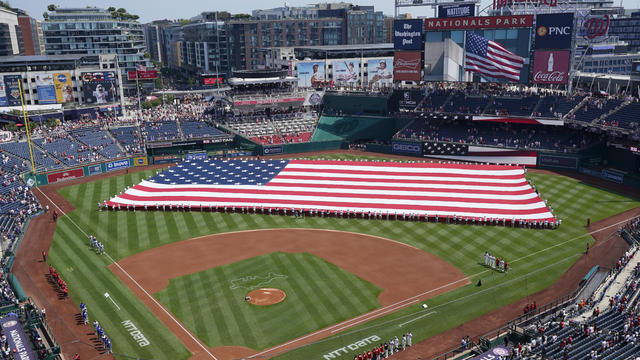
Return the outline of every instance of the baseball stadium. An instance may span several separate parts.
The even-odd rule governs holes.
[[[236,71],[220,85],[156,90],[143,108],[140,96],[115,95],[120,71],[101,74],[95,69],[73,79],[86,88],[85,99],[99,88],[114,89],[112,104],[82,109],[42,108],[25,101],[31,71],[3,77],[8,102],[21,110],[2,113],[0,223],[2,266],[0,305],[0,359],[285,359],[434,359],[636,359],[640,353],[640,253],[640,172],[637,80],[633,74],[622,80],[572,72],[580,58],[568,48],[593,34],[579,30],[591,17],[572,9],[569,35],[553,33],[557,19],[508,1],[494,6],[523,10],[519,13],[463,18],[480,20],[398,19],[395,46],[364,49],[358,56],[349,48],[307,48],[305,52],[325,51],[323,58],[290,60],[283,67]],[[486,40],[490,29],[508,29],[515,38]],[[68,71],[85,71],[77,58]],[[454,38],[460,30],[465,34],[462,47]],[[0,56],[0,72],[17,71],[15,66],[4,68]],[[433,40],[446,33],[439,51]],[[490,52],[503,54],[499,67]],[[460,71],[446,68],[453,63],[460,63]]]

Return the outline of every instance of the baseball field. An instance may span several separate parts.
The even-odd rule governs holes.
[[[75,208],[58,220],[48,258],[69,285],[73,303],[86,302],[91,320],[97,319],[111,338],[115,354],[151,359],[185,359],[195,354],[195,358],[229,359],[252,355],[290,359],[353,358],[353,354],[411,330],[415,343],[535,293],[553,284],[584,252],[586,243],[593,240],[584,224],[589,217],[593,223],[639,206],[639,201],[567,177],[542,171],[529,171],[527,177],[563,221],[557,230],[522,229],[498,226],[480,226],[360,219],[278,216],[191,211],[98,211],[96,204],[155,174],[156,170],[146,170],[60,188],[59,194]],[[286,299],[276,304],[256,307],[245,300],[246,293],[256,288],[276,288],[286,292]],[[493,271],[482,265],[485,250],[510,262],[508,273]],[[105,254],[99,255],[89,248],[88,235],[95,235],[105,246]],[[336,154],[331,158],[350,159],[356,155]],[[474,286],[480,278],[483,286]]]

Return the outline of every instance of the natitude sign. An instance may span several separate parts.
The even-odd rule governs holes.
[[[394,80],[401,81],[420,81],[421,77],[421,52],[395,52],[394,57]]]
[[[568,81],[568,76],[570,55],[570,51],[543,51],[539,50],[534,52],[534,59],[532,83],[541,84],[566,84]]]

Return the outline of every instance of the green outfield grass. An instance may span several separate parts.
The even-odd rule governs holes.
[[[322,218],[308,218],[295,220],[291,217],[191,212],[98,212],[95,205],[156,172],[144,171],[65,188],[60,191],[77,209],[59,220],[50,254],[51,260],[69,284],[74,302],[85,301],[89,307],[89,316],[101,321],[112,338],[115,352],[144,357],[182,359],[188,356],[187,351],[138,299],[105,267],[110,261],[89,251],[85,236],[72,224],[71,220],[88,233],[96,235],[105,245],[107,253],[117,260],[156,246],[208,234],[252,229],[289,227],[335,229],[380,236],[400,241],[440,256],[461,270],[474,281],[481,277],[484,285],[481,289],[472,286],[464,287],[429,300],[428,316],[421,307],[414,306],[362,325],[354,330],[283,355],[285,359],[317,358],[330,351],[371,335],[377,335],[384,339],[410,328],[416,342],[548,287],[575,261],[591,238],[583,228],[587,218],[596,221],[640,205],[638,201],[561,176],[531,173],[527,176],[564,221],[558,230],[533,230],[491,227],[369,220]],[[512,267],[507,275],[488,271],[480,264],[485,250],[507,259]],[[149,339],[151,346],[140,349],[120,324],[122,320],[131,320]],[[242,323],[233,316],[215,320],[218,327],[243,327]],[[102,296],[107,290],[123,310],[118,311]],[[261,345],[239,337],[236,344],[252,347]],[[192,330],[206,340],[218,336],[213,333],[204,336],[196,324]],[[266,340],[261,344],[271,344],[278,341],[275,334],[266,334],[274,340]],[[335,155],[331,158],[354,158],[348,155]]]
[[[377,299],[381,289],[352,274],[308,253],[292,254],[276,252],[177,278],[171,279],[168,287],[154,295],[208,346],[236,345],[259,349],[267,348],[356,316],[380,306]],[[281,289],[287,294],[285,300],[277,304],[266,306],[252,305],[243,299],[249,291],[264,287]]]

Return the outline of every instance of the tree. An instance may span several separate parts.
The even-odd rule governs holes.
[[[186,25],[190,23],[190,20],[186,19],[180,19],[179,21],[181,26],[182,26]]]
[[[252,16],[248,14],[244,14],[243,13],[239,14],[235,14],[234,16],[234,19],[238,20],[245,19],[250,19]]]
[[[45,20],[47,20],[49,16],[50,15],[46,12],[42,12],[44,13],[42,15]]]
[[[131,15],[131,19],[134,20],[138,20],[139,18],[139,16],[137,15]]]
[[[108,6],[107,11],[111,12],[115,12],[116,10],[116,8],[112,6],[110,7],[109,8]]]
[[[122,8],[120,8],[116,10],[116,12],[121,13],[127,13],[126,9]]]
[[[48,11],[54,11],[56,10],[56,6],[53,4],[49,4],[47,8]]]

